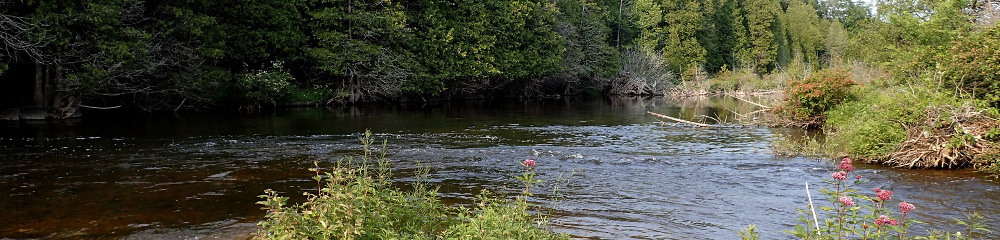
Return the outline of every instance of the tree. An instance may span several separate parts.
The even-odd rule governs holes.
[[[502,80],[517,80],[541,77],[559,72],[563,49],[561,37],[555,30],[558,9],[556,5],[545,0],[519,0],[515,1],[487,1],[487,8],[490,12],[488,34],[493,36],[497,41],[487,54],[494,56],[496,65],[499,71],[498,77]],[[607,36],[606,32],[591,32],[597,34],[601,41]],[[601,9],[595,7],[595,12]]]
[[[589,2],[585,0],[557,0],[559,9],[558,20],[555,26],[555,30],[562,38],[565,51],[561,57],[562,61],[562,70],[559,76],[566,83],[562,94],[569,94],[571,86],[585,80],[595,80],[608,77],[617,69],[619,64],[616,49],[608,43],[607,39],[613,34],[605,18],[607,11],[595,2]]]
[[[819,53],[825,43],[824,38],[827,29],[821,29],[821,22],[814,7],[804,2],[796,0],[791,0],[786,11],[786,19],[787,33],[789,37],[789,44],[793,55],[796,61],[800,61],[815,69],[819,69]],[[838,53],[842,52],[842,48]]]
[[[846,30],[843,26],[839,21],[835,20],[830,23],[826,34],[825,45],[825,49],[828,57],[832,60],[842,59],[846,52],[848,45],[848,34]]]
[[[236,72],[248,70],[258,70],[270,67],[272,62],[279,61],[289,62],[299,60],[300,47],[305,44],[305,36],[300,22],[304,20],[299,11],[300,8],[304,9],[304,0],[241,0],[237,1],[229,0],[212,4],[220,7],[212,8],[212,15],[219,25],[218,29],[226,34],[221,36],[226,54],[222,55],[218,64],[232,69]]]
[[[188,98],[201,99],[204,87],[192,82],[203,61],[198,39],[181,37],[184,33],[199,32],[203,29],[192,30],[187,27],[200,28],[209,25],[212,20],[187,8],[175,7],[169,4],[136,0],[117,1],[105,0],[75,1],[43,1],[22,2],[17,8],[40,29],[33,31],[31,38],[42,40],[45,47],[39,51],[41,57],[35,59],[35,100],[58,116],[70,116],[80,107],[104,108],[130,105],[147,109],[158,108],[185,102]],[[177,16],[178,18],[157,18],[162,16]]]
[[[608,39],[608,44],[620,49],[632,44],[640,34],[636,24],[640,16],[633,10],[637,0],[598,0],[598,5],[603,8],[608,16],[606,22],[612,34]]]
[[[444,91],[455,81],[484,79],[501,72],[494,63],[495,58],[487,53],[496,43],[497,39],[489,33],[488,13],[484,2],[475,0],[443,1],[422,0],[408,7],[410,12],[417,13],[412,22],[414,37],[408,41],[408,48],[413,52],[418,69],[414,73],[414,80],[406,85],[413,92],[436,95]]]
[[[740,34],[737,26],[742,27],[742,20],[738,25],[736,18],[740,17],[737,0],[714,0],[712,5],[714,7],[707,16],[703,29],[699,34],[699,39],[706,51],[706,69],[712,71],[716,71],[723,67],[737,67],[737,62],[734,56],[735,51],[739,49],[738,44]]]
[[[740,65],[752,68],[759,73],[769,72],[770,68],[775,66],[777,54],[777,45],[775,31],[778,15],[782,8],[777,0],[744,0],[740,8],[742,18],[737,18],[736,21],[742,21],[741,25],[745,30],[746,35],[739,35],[740,46],[737,51],[737,58],[740,62]],[[741,28],[739,32],[744,32]]]
[[[659,2],[655,0],[636,0],[634,8],[635,14],[639,16],[636,25],[639,30],[639,34],[638,45],[640,49],[661,49],[663,44],[661,40],[665,30],[662,25],[663,23],[663,12]]]
[[[698,40],[698,33],[704,28],[704,18],[706,9],[711,9],[711,2],[702,3],[702,1],[688,0],[663,1],[662,10],[665,13],[663,17],[664,35],[662,52],[673,70],[681,72],[686,72],[689,70],[700,69],[705,65],[707,52]]]
[[[309,46],[304,50],[307,60],[319,75],[339,80],[334,83],[340,95],[345,97],[347,102],[355,102],[365,98],[384,96],[390,96],[398,92],[398,88],[412,73],[403,62],[409,57],[403,46],[409,30],[406,24],[407,17],[401,4],[388,0],[365,1],[345,0],[311,0],[306,3],[307,27]]]

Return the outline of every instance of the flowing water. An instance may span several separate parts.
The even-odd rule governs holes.
[[[732,123],[733,113],[755,110],[751,106],[729,98],[686,100],[632,99],[550,100],[519,103],[486,103],[478,102],[283,110],[258,114],[229,113],[135,116],[92,114],[83,120],[43,123],[0,123],[0,238],[111,239],[185,239],[208,238],[236,239],[249,237],[264,214],[256,202],[265,189],[274,189],[290,197],[315,188],[308,171],[314,161],[329,165],[359,149],[358,135],[370,128],[378,139],[385,139],[399,179],[405,184],[419,164],[431,167],[430,183],[440,187],[445,201],[463,205],[482,189],[514,192],[520,159],[536,158],[540,177],[546,180],[536,196],[551,217],[554,230],[582,238],[619,239],[734,239],[738,230],[755,223],[765,239],[786,239],[797,218],[796,209],[806,207],[805,182],[810,182],[814,201],[826,203],[817,191],[831,175],[834,164],[829,160],[774,156],[769,144],[780,134],[795,131],[743,126]],[[916,204],[915,217],[931,224],[931,228],[958,231],[951,218],[961,218],[964,211],[976,211],[991,217],[986,224],[1000,232],[1000,183],[970,171],[906,170],[860,164],[858,172],[873,182],[862,185],[863,191],[876,187],[895,190],[895,197]],[[720,127],[702,128],[660,122],[645,111],[712,123]]]

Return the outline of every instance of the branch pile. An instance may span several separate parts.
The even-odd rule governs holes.
[[[961,168],[973,165],[976,157],[983,154],[997,153],[996,135],[1000,126],[997,120],[989,117],[969,104],[959,107],[938,107],[930,108],[925,111],[927,118],[922,126],[910,126],[907,130],[907,135],[906,139],[895,152],[891,153],[885,163],[908,168]]]

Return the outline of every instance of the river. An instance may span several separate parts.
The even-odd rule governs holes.
[[[464,205],[482,189],[514,192],[520,159],[535,158],[543,183],[535,202],[548,210],[554,230],[582,238],[609,239],[734,239],[738,230],[755,223],[764,239],[791,239],[783,230],[793,229],[798,209],[806,207],[805,182],[810,182],[816,204],[828,205],[818,191],[834,170],[832,160],[776,156],[769,145],[781,134],[796,134],[793,130],[743,126],[733,122],[733,112],[751,112],[755,107],[730,98],[679,100],[659,98],[572,99],[556,99],[521,102],[476,102],[382,105],[328,108],[283,109],[253,114],[230,112],[170,115],[124,115],[91,113],[85,119],[50,122],[0,122],[0,222],[0,238],[89,239],[144,239],[247,238],[265,213],[256,202],[265,189],[274,189],[290,197],[315,188],[308,170],[315,161],[329,165],[359,149],[358,135],[370,128],[378,140],[385,140],[399,180],[404,186],[419,163],[430,167],[430,184],[440,187],[444,201]],[[951,218],[963,219],[964,211],[976,211],[990,217],[986,224],[1000,233],[1000,183],[984,175],[964,170],[909,170],[858,164],[858,172],[871,182],[859,186],[864,192],[876,187],[895,190],[894,200],[905,200],[917,206],[913,218],[929,223],[929,228],[953,231],[961,230]],[[661,123],[645,111],[715,124],[715,128],[697,128],[686,125]],[[557,185],[557,196],[548,192]]]

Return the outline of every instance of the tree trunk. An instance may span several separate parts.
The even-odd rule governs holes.
[[[572,91],[571,85],[572,85],[570,81],[566,81],[564,86],[563,95],[564,96],[570,96],[571,94],[571,89]]]
[[[348,86],[350,92],[349,101],[351,103],[355,103],[359,101],[360,97],[360,92],[358,88],[357,80],[353,76],[349,79],[349,83]]]
[[[34,108],[45,108],[44,82],[45,80],[44,76],[45,76],[44,72],[45,65],[39,63],[35,63],[35,74],[33,94],[33,99],[32,103]]]

